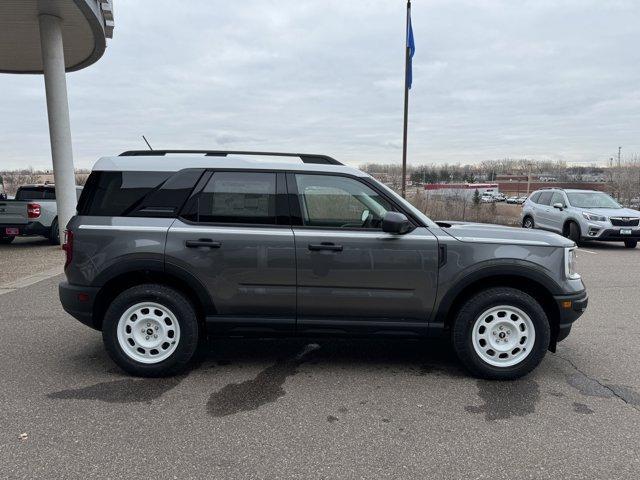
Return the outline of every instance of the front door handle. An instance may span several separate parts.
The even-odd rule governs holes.
[[[197,240],[187,240],[185,243],[186,247],[193,248],[203,247],[214,248],[221,248],[221,242],[213,241],[212,239],[202,238]]]
[[[323,242],[319,244],[308,244],[308,249],[311,251],[341,251],[343,250],[343,246],[328,242]]]

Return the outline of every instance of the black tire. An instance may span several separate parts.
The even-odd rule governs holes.
[[[15,238],[14,236],[4,236],[0,237],[0,244],[7,245],[11,243],[12,243]]]
[[[571,239],[573,241],[578,245],[580,244],[581,236],[580,228],[578,224],[573,221],[569,222],[567,230],[566,229],[567,234],[567,238]]]
[[[550,342],[550,328],[548,319],[541,305],[532,297],[521,290],[505,287],[496,287],[479,292],[469,299],[460,309],[454,321],[452,328],[452,341],[454,349],[459,359],[472,374],[481,378],[496,380],[512,380],[523,376],[532,371],[544,358]],[[528,355],[514,365],[505,367],[492,365],[484,360],[475,350],[473,344],[473,330],[476,322],[482,314],[491,308],[499,306],[508,306],[517,308],[526,314],[531,321],[535,334],[535,339]]]
[[[522,227],[531,229],[535,228],[535,224],[533,219],[531,216],[527,216],[523,218],[523,220]]]
[[[193,357],[198,347],[200,334],[198,320],[192,304],[185,296],[175,289],[155,284],[143,284],[124,291],[111,302],[105,314],[102,327],[103,341],[106,349],[112,359],[118,366],[131,375],[145,377],[159,377],[175,375],[185,369]],[[160,362],[150,364],[137,361],[126,354],[118,341],[117,329],[121,316],[132,306],[143,302],[154,302],[170,310],[175,316],[179,325],[180,335],[177,346],[171,355]]]
[[[60,245],[60,240],[59,227],[58,220],[59,219],[55,218],[52,223],[48,237],[50,244],[55,245]]]
[[[625,248],[629,248],[631,249],[636,248],[638,241],[636,240],[625,240],[624,242]]]

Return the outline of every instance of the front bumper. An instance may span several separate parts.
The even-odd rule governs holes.
[[[590,223],[585,231],[583,231],[583,240],[614,241],[635,240],[640,241],[640,228],[636,227],[617,227],[596,225]],[[631,234],[622,234],[620,230],[631,230]]]
[[[98,287],[91,287],[72,285],[65,281],[59,284],[59,297],[64,310],[82,323],[97,330],[100,329],[93,314],[93,309],[99,289]]]
[[[569,295],[559,295],[554,297],[558,307],[559,317],[558,328],[556,342],[564,340],[569,334],[573,323],[583,314],[587,307],[588,303],[588,296],[585,290]]]

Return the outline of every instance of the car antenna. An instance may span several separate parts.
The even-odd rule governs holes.
[[[149,143],[144,135],[142,135],[142,137],[145,142],[149,148],[149,150],[153,151],[153,149]]]

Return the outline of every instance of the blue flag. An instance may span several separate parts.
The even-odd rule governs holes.
[[[415,46],[413,33],[411,19],[409,12],[409,19],[407,31],[407,47],[409,50],[409,56],[407,68],[406,81],[406,87],[411,90],[412,82],[412,59],[414,55],[415,51]]]

